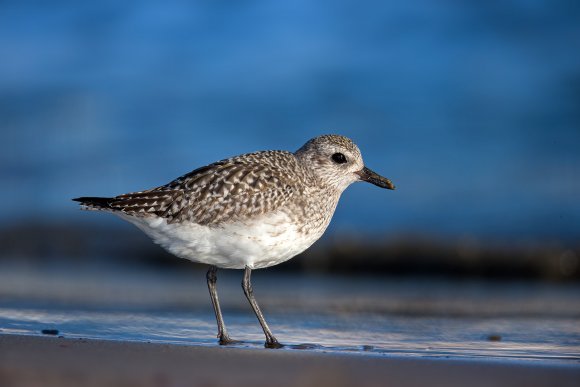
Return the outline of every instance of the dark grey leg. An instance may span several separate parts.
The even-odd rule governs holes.
[[[216,271],[217,273],[217,266],[211,266],[206,274],[207,282],[208,287],[211,299],[217,322],[218,328],[218,333],[217,337],[219,340],[219,344],[223,345],[235,342],[230,339],[227,333],[219,303],[216,286],[217,278]]]
[[[251,269],[246,266],[242,283],[242,287],[247,298],[253,310],[261,325],[265,335],[266,339],[265,347],[270,348],[279,348],[283,347],[272,334],[256,301],[253,295],[253,291],[251,283]]]

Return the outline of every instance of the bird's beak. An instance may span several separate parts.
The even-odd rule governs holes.
[[[388,179],[379,175],[368,168],[364,167],[361,171],[355,172],[359,177],[361,181],[365,181],[373,184],[382,188],[393,190],[396,189],[392,182]]]

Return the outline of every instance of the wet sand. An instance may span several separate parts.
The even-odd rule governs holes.
[[[276,350],[194,346],[14,335],[0,335],[0,385],[5,387],[22,386],[227,386],[387,386],[433,386],[467,385],[472,386],[577,386],[580,379],[580,364],[566,365],[538,362],[503,361],[479,359],[467,359],[352,355],[325,353],[291,349]]]

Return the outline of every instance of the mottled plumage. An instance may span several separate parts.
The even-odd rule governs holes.
[[[179,257],[223,268],[246,269],[248,283],[250,269],[268,267],[289,259],[303,251],[317,241],[328,226],[342,192],[353,182],[366,181],[385,188],[394,188],[391,182],[365,167],[358,147],[348,138],[336,135],[324,135],[310,140],[294,153],[283,151],[267,151],[244,154],[220,161],[197,169],[157,188],[125,194],[110,198],[84,197],[76,199],[85,209],[109,211],[133,223],[144,231],[157,243]],[[216,292],[214,306],[220,329],[220,341],[227,341],[227,335],[220,319]],[[274,340],[273,336],[268,338],[269,331],[264,321],[267,342]],[[215,285],[215,269],[210,269],[208,280],[211,294],[210,274],[212,270]]]
[[[222,223],[259,215],[276,210],[282,206],[293,196],[302,194],[308,171],[300,166],[292,153],[281,151],[266,151],[242,155],[217,162],[195,170],[174,180],[168,184],[149,190],[125,194],[109,199],[104,206],[98,205],[89,207],[123,212],[128,215],[140,217],[149,216],[157,216],[166,219],[168,223],[183,222],[192,222],[202,225],[215,226]]]

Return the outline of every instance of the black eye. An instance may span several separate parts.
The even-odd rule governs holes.
[[[332,155],[332,160],[337,163],[340,164],[348,162],[344,154],[340,153],[336,153]]]

